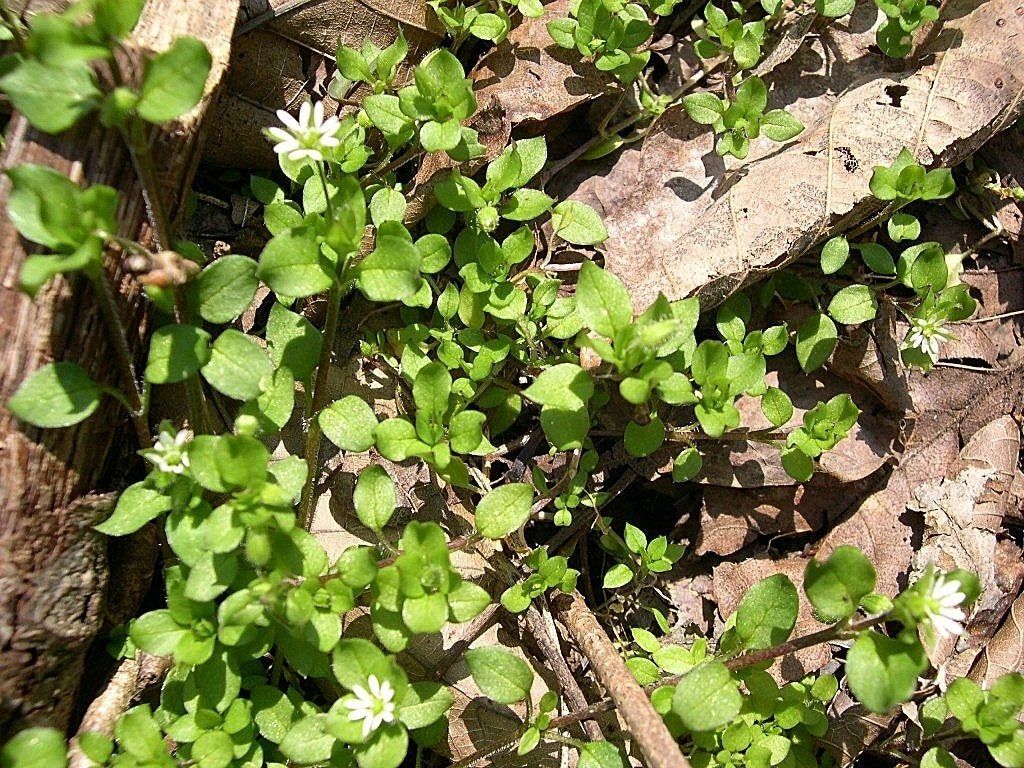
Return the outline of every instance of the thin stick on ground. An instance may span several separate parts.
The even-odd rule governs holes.
[[[99,732],[112,738],[116,722],[128,707],[149,687],[161,682],[171,667],[172,658],[155,656],[139,650],[132,659],[123,659],[106,687],[88,707],[69,749],[69,768],[88,768],[96,764],[83,754],[78,744],[80,736],[87,732]]]
[[[606,633],[579,593],[575,592],[554,601],[553,610],[592,665],[600,682],[609,693],[633,739],[637,742],[649,768],[689,768],[689,763],[658,712],[652,706],[647,694],[628,669]]]
[[[533,637],[541,654],[558,683],[564,702],[574,711],[589,706],[584,693],[569,667],[558,644],[557,637],[553,637],[547,622],[535,605],[531,604],[525,615],[526,629]],[[584,720],[581,725],[588,738],[594,741],[603,740],[604,736],[598,723],[593,720]]]

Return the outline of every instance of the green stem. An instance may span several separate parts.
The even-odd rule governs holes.
[[[121,131],[130,152],[135,170],[141,184],[148,217],[153,228],[155,243],[158,249],[169,249],[171,245],[171,230],[167,211],[163,203],[154,159],[140,119],[135,118]]]
[[[171,245],[171,227],[167,208],[163,201],[154,159],[142,122],[134,117],[121,131],[129,150],[142,190],[157,249],[169,249]],[[201,384],[197,377],[193,376],[185,381],[186,400],[193,429],[197,434],[208,430],[207,407]],[[179,285],[173,286],[174,318],[177,324],[186,324],[188,320],[187,306]]]
[[[308,531],[312,523],[316,498],[316,489],[319,472],[319,459],[322,440],[322,433],[317,416],[326,404],[331,356],[336,338],[339,318],[341,298],[341,281],[336,281],[332,286],[328,295],[328,305],[320,357],[313,389],[313,397],[306,443],[305,458],[307,469],[307,477],[300,501],[299,522]]]
[[[127,339],[127,335],[116,304],[113,291],[101,266],[94,274],[90,272],[89,277],[95,292],[100,310],[109,331],[115,355],[115,359],[121,374],[129,412],[134,426],[140,447],[147,448],[152,447],[152,439],[145,415],[142,399],[140,394],[131,352]]]

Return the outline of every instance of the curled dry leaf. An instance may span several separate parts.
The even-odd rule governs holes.
[[[1002,675],[1024,669],[1024,595],[1020,595],[1013,603],[1002,625],[981,651],[970,671],[969,677],[987,688],[993,681]]]
[[[674,299],[697,293],[712,304],[760,274],[792,261],[831,231],[840,230],[877,208],[867,187],[874,165],[889,164],[906,145],[925,165],[954,165],[1019,116],[1024,106],[1019,61],[1024,52],[1024,34],[1007,34],[1007,28],[1024,24],[1014,1],[1002,0],[979,4],[969,0],[955,0],[945,5],[949,20],[931,42],[920,70],[898,73],[883,71],[881,57],[875,58],[866,82],[853,78],[839,96],[824,91],[820,73],[808,70],[808,56],[797,56],[774,73],[775,92],[769,103],[793,104],[791,112],[808,127],[793,144],[767,152],[767,141],[731,175],[712,149],[713,137],[677,109],[666,112],[645,143],[637,177],[628,198],[603,205],[610,237],[606,245],[606,264],[627,284],[638,307],[646,306],[661,292]],[[861,79],[871,58],[858,57],[854,70]],[[836,88],[833,72],[825,65],[828,87]],[[817,65],[833,60],[830,54],[822,56]]]
[[[963,568],[976,573],[981,580],[982,594],[972,613],[965,651],[972,659],[994,630],[1024,582],[1024,564],[1019,547],[1011,541],[997,541],[997,534],[1001,529],[1002,511],[1008,499],[1008,489],[1020,448],[1020,432],[1012,417],[1004,415],[977,431],[960,453],[959,461],[951,467],[951,477],[918,486],[908,507],[923,516],[924,538],[914,555],[913,572],[919,575],[930,562],[944,570]],[[929,649],[931,661],[937,666],[949,660],[956,642],[950,638]]]

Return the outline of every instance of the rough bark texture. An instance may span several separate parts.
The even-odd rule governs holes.
[[[101,625],[107,572],[105,541],[90,529],[109,509],[110,495],[93,495],[98,488],[115,488],[133,450],[125,413],[110,401],[88,420],[72,428],[41,431],[20,423],[0,404],[0,737],[29,723],[68,726],[86,649]],[[18,274],[29,249],[4,216],[0,222],[0,403],[5,403],[25,377],[55,358],[80,363],[98,379],[116,384],[117,375],[109,363],[111,350],[90,292],[74,280],[55,280],[32,301],[18,291]],[[203,103],[157,136],[154,150],[171,213],[177,211],[191,181],[199,155],[199,129],[227,63],[239,0],[151,0],[128,48],[141,51],[163,51],[176,36],[188,34],[202,39],[212,51],[214,66]],[[56,137],[41,136],[16,115],[9,128],[3,168],[23,163],[45,164],[68,174],[75,182],[107,183],[122,191],[122,232],[149,238],[142,196],[120,137],[90,124]],[[107,265],[121,290],[123,316],[137,350],[146,332],[145,310],[136,285],[125,281],[113,258]],[[0,183],[0,209],[5,209],[10,187],[5,177]]]

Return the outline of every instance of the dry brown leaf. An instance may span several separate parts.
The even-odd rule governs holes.
[[[250,24],[243,21],[237,34],[225,90],[211,122],[204,160],[217,165],[252,169],[277,167],[271,145],[263,136],[261,129],[276,124],[275,110],[296,108],[306,97],[325,98],[326,87],[335,68],[333,58],[339,41],[358,49],[366,38],[383,47],[394,41],[400,27],[409,42],[409,55],[398,77],[401,82],[410,67],[438,45],[444,31],[424,0],[312,0],[298,5],[288,0],[273,0],[268,6],[280,13],[256,25],[262,17],[257,13]],[[328,111],[338,108],[337,102],[326,96]],[[358,89],[353,96],[364,95]]]
[[[820,402],[844,392],[851,394],[862,413],[846,438],[819,458],[820,475],[834,483],[846,483],[859,480],[873,473],[892,456],[892,445],[897,435],[897,426],[891,416],[883,412],[871,396],[864,392],[855,390],[827,372],[820,372],[813,377],[803,374],[792,359],[787,358],[780,365],[780,369],[767,374],[765,380],[768,385],[780,388],[790,396],[794,406],[794,416],[779,430],[787,433],[801,425],[804,414]],[[727,441],[711,441],[701,446],[704,461],[699,481],[706,484],[746,488],[796,484],[782,467],[779,449],[762,443],[731,440]],[[768,429],[772,425],[762,413],[759,398],[743,396],[736,403],[744,426],[752,430]]]
[[[880,715],[870,712],[856,701],[844,690],[840,690],[829,707],[830,727],[820,741],[832,754],[841,766],[848,766],[858,755],[871,748],[887,731],[899,712],[895,709],[889,713]]]
[[[821,481],[817,476],[808,483],[797,485],[744,489],[709,486],[704,489],[698,533],[694,543],[698,555],[712,553],[724,556],[732,554],[758,539],[770,537],[772,544],[780,539],[821,530],[829,523],[840,518],[863,500],[864,494],[878,484],[873,477],[841,486]]]
[[[1024,594],[1015,600],[1003,624],[992,638],[985,645],[970,671],[969,677],[987,688],[999,677],[1008,673],[1021,671],[1024,667]]]
[[[773,269],[797,257],[830,230],[861,218],[876,206],[867,189],[872,166],[890,163],[905,145],[926,165],[957,163],[1021,114],[1024,84],[1018,63],[1024,54],[1024,17],[1017,13],[1017,0],[956,0],[946,5],[949,21],[932,42],[926,64],[914,72],[885,72],[877,59],[868,82],[851,81],[849,89],[837,96],[824,92],[826,87],[840,87],[832,70],[823,78],[804,71],[813,49],[785,64],[776,74],[769,106],[786,105],[808,126],[804,134],[786,148],[759,141],[751,157],[726,179],[724,161],[712,152],[713,137],[706,128],[696,126],[677,109],[666,114],[645,145],[639,174],[628,201],[616,200],[606,213],[610,237],[606,244],[606,265],[626,282],[638,307],[646,306],[661,292],[674,299],[700,292],[709,302],[719,300],[764,271]],[[852,64],[861,76],[868,61],[861,55]]]

